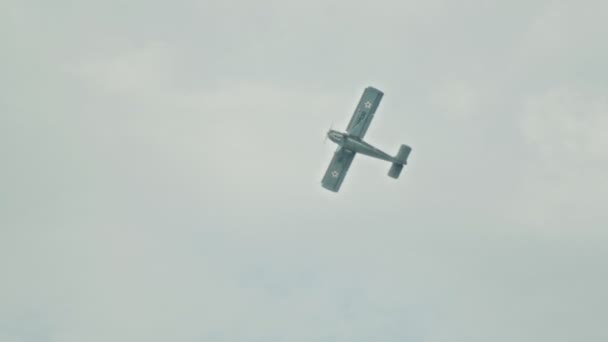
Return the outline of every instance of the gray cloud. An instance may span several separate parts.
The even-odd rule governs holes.
[[[474,341],[604,341],[607,275],[602,270],[605,251],[606,137],[605,44],[600,44],[608,29],[602,17],[607,7],[600,3],[511,2],[507,3],[386,1],[380,3],[333,1],[324,3],[184,1],[169,6],[135,2],[3,4],[4,76],[0,82],[0,151],[2,155],[0,209],[0,341],[184,340],[189,341],[367,341],[371,340]],[[339,195],[326,192],[318,184],[334,148],[321,142],[329,123],[342,130],[364,86],[375,85],[386,93],[367,139],[393,154],[402,142],[414,146],[409,167],[397,182],[385,176],[389,166],[358,156]]]

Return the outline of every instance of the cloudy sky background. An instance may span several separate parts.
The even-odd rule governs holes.
[[[607,3],[600,1],[300,1],[180,1],[165,4],[145,2],[8,1],[0,4],[0,71],[0,342],[139,341],[426,341],[430,342],[513,341],[607,341],[608,306],[608,212],[608,86]],[[358,156],[338,195],[322,189],[319,182],[335,148],[330,142],[323,146],[324,133],[332,122],[337,130],[345,127],[363,89],[370,84],[386,92],[366,140],[393,154],[403,142],[413,146],[410,164],[397,182],[386,176],[389,164]]]

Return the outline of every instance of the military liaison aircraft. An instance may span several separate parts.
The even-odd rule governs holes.
[[[403,168],[412,149],[406,145],[401,145],[399,151],[395,157],[393,157],[365,142],[363,138],[373,118],[375,112],[378,107],[383,95],[381,91],[372,87],[367,87],[364,92],[346,129],[346,133],[342,133],[331,129],[327,132],[327,137],[338,145],[331,162],[322,180],[322,186],[327,189],[337,193],[356,154],[359,153],[393,163],[387,175],[393,178],[398,178]]]

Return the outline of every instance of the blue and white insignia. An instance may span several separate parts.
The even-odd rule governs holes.
[[[364,107],[367,109],[371,108],[372,104],[370,101],[366,101],[364,104]]]
[[[338,177],[339,173],[338,171],[333,171],[332,174],[333,177],[336,178]]]

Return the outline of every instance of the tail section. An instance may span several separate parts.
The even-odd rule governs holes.
[[[412,149],[409,146],[405,145],[401,145],[400,149],[396,157],[394,158],[398,161],[394,163],[393,163],[388,173],[389,176],[393,178],[398,178],[405,164],[407,164],[407,159]]]
[[[393,163],[389,171],[388,175],[393,178],[397,179],[399,176],[402,170],[404,165],[402,164]]]

